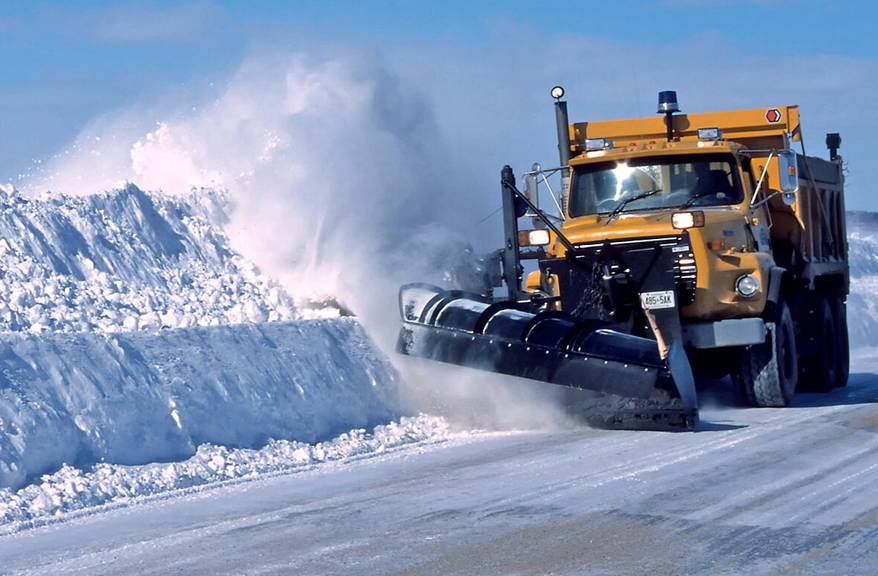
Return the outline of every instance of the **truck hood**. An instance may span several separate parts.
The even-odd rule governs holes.
[[[604,215],[600,217],[593,215],[580,217],[566,221],[561,229],[562,233],[574,244],[598,242],[608,239],[644,238],[659,236],[673,236],[682,234],[683,230],[672,228],[672,214],[677,211],[664,210],[653,212],[629,212],[610,219]],[[714,229],[734,229],[734,235],[743,240],[743,231],[744,219],[740,210],[725,208],[699,209],[705,213],[705,227],[699,230],[703,232]],[[564,247],[557,241],[550,252],[559,256],[563,255]],[[718,234],[722,237],[722,231]]]

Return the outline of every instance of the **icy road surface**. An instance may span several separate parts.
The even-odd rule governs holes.
[[[849,387],[827,395],[799,395],[790,409],[706,408],[703,427],[696,433],[611,432],[582,429],[565,432],[520,432],[463,436],[435,444],[417,444],[378,456],[317,466],[309,470],[189,493],[77,518],[0,538],[0,571],[5,574],[414,574],[820,574],[875,575],[878,561],[878,357],[859,358]],[[728,399],[718,394],[704,398],[720,406]]]

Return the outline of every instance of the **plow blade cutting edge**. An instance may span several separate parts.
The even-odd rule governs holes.
[[[672,343],[668,354],[663,358],[655,341],[615,331],[602,322],[578,321],[570,315],[555,311],[531,312],[525,307],[510,301],[493,302],[479,295],[422,284],[410,284],[400,288],[400,310],[403,322],[396,351],[407,355],[549,383],[565,387],[565,401],[572,412],[592,426],[615,429],[690,430],[698,423],[694,381],[686,355],[679,343]]]

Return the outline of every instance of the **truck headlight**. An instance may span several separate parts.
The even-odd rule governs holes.
[[[759,290],[759,280],[753,274],[744,274],[737,279],[735,286],[736,292],[741,296],[747,298],[755,296]]]
[[[549,244],[550,238],[549,231],[544,229],[538,229],[529,231],[529,244],[532,246],[545,246]]]
[[[692,212],[678,212],[672,214],[672,226],[676,229],[686,229],[694,227],[704,227],[704,211],[694,211]]]
[[[518,238],[518,242],[520,247],[539,246],[545,246],[549,244],[550,240],[549,231],[544,229],[538,229],[534,230],[525,230],[519,231]]]

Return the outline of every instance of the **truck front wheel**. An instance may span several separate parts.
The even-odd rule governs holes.
[[[735,380],[744,399],[749,405],[759,407],[779,407],[788,406],[792,399],[798,379],[798,364],[794,329],[790,311],[784,302],[780,302],[777,308],[776,321],[767,325],[768,333],[764,343],[746,347],[741,352],[739,369],[735,375]]]

